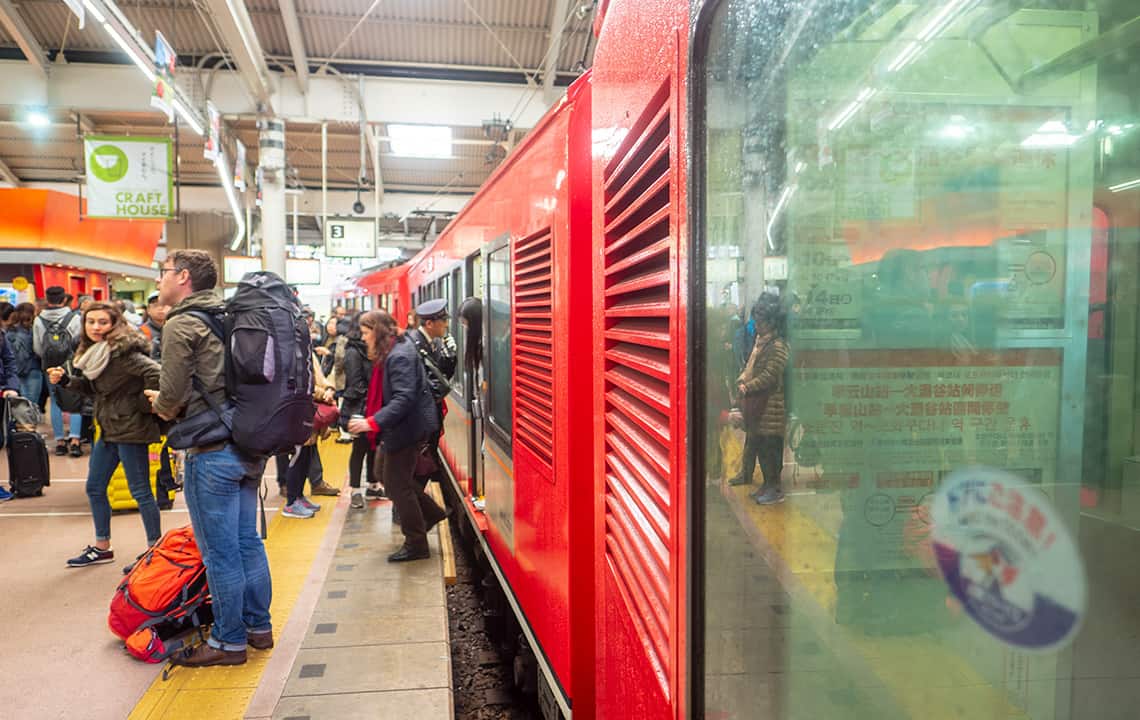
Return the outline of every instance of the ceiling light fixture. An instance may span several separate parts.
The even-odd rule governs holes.
[[[391,150],[394,155],[408,157],[433,158],[452,158],[452,129],[446,126],[389,124],[387,129]]]

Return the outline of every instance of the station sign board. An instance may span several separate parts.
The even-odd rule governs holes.
[[[351,258],[375,258],[377,250],[377,238],[375,221],[370,219],[346,218],[328,218],[325,223],[325,253],[326,257]]]
[[[89,135],[84,138],[86,170],[87,216],[97,218],[134,219],[167,219],[173,216],[173,150],[170,138]]]

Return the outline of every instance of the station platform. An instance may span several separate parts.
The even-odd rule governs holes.
[[[266,544],[273,581],[272,614],[276,645],[271,651],[250,650],[246,665],[223,668],[171,668],[164,680],[164,664],[146,664],[132,658],[106,627],[108,605],[126,566],[146,545],[137,511],[117,512],[111,520],[115,563],[80,569],[68,569],[64,563],[92,541],[92,526],[84,489],[87,455],[82,458],[52,457],[52,484],[42,497],[0,503],[0,556],[6,564],[4,590],[0,598],[0,657],[4,658],[5,679],[0,685],[0,714],[11,719],[72,718],[154,720],[186,718],[293,718],[415,717],[420,720],[453,718],[446,600],[438,531],[431,533],[432,560],[392,565],[385,558],[403,542],[398,527],[392,527],[389,501],[371,502],[365,510],[350,510],[347,491],[339,497],[311,497],[323,507],[312,521],[280,517],[274,462],[266,468],[268,532]],[[327,483],[346,486],[349,446],[328,441],[320,445]],[[172,510],[162,512],[163,531],[190,523],[181,493]],[[0,461],[0,482],[7,485],[7,465]]]

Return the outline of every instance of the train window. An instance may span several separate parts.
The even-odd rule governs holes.
[[[485,348],[486,378],[488,387],[487,400],[487,423],[508,445],[512,436],[512,395],[513,383],[511,361],[511,315],[512,309],[510,267],[510,243],[486,254],[487,296],[484,306],[484,314],[487,325]]]
[[[696,710],[709,718],[945,717],[1092,720],[1133,717],[1140,702],[1140,586],[1134,566],[1140,545],[1140,369],[1138,364],[1140,155],[1139,6],[1122,0],[820,0],[808,3],[707,2],[695,33],[693,138],[699,207],[694,208],[694,317],[699,417],[694,504],[704,550],[696,562],[704,606],[694,647]]]

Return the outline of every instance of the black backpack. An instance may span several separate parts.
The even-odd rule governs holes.
[[[301,314],[301,309],[288,285],[276,274],[266,271],[247,273],[222,313],[215,314],[199,309],[185,310],[205,323],[225,344],[227,412],[233,442],[244,451],[255,456],[268,456],[290,451],[308,441],[312,434],[315,409],[313,398],[312,346],[308,328]]]
[[[73,338],[69,329],[70,323],[79,311],[73,310],[62,318],[50,323],[41,315],[39,320],[44,326],[41,357],[43,370],[55,367],[62,367],[73,355],[77,346],[79,338]]]

